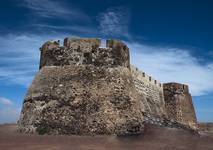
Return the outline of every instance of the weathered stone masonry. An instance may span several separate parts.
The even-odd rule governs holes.
[[[75,134],[82,135],[105,134],[125,134],[142,132],[143,127],[143,118],[142,113],[144,108],[142,102],[138,100],[139,96],[135,89],[133,79],[130,71],[129,56],[129,51],[127,46],[120,41],[112,40],[107,40],[106,48],[100,48],[100,39],[70,39],[66,38],[64,42],[64,46],[60,46],[58,42],[52,41],[46,42],[41,48],[41,56],[40,69],[28,91],[24,101],[22,112],[19,121],[19,130],[23,132],[35,132],[53,134]]]
[[[40,68],[44,66],[62,66],[74,64],[75,65],[89,65],[87,64],[93,65],[97,67],[104,67],[102,66],[110,67],[114,67],[121,66],[129,68],[130,67],[129,54],[129,50],[127,46],[119,41],[111,40],[107,40],[106,44],[106,48],[100,48],[101,43],[100,39],[82,39],[66,38],[64,41],[64,46],[61,47],[58,42],[53,41],[49,41],[44,44],[41,49],[41,53]]]
[[[131,71],[134,81],[135,86],[137,91],[141,96],[142,97],[144,97],[143,102],[143,103],[145,107],[145,112],[147,112],[150,114],[160,116],[166,116],[165,104],[164,102],[163,89],[163,85],[158,81],[154,79],[150,76],[145,73],[146,72],[139,71],[136,67],[132,66],[131,66]]]
[[[195,113],[192,101],[192,98],[189,92],[188,86],[183,84],[173,83],[168,83],[163,85],[164,92],[165,98],[164,97],[165,102],[166,112],[169,118],[172,118],[177,121],[183,124],[191,126],[193,128],[197,128],[197,122]]]
[[[20,118],[18,123],[19,127],[19,131],[31,133],[36,132],[43,134],[74,134],[83,135],[106,134],[115,134],[119,135],[128,134],[137,134],[142,132],[144,123],[150,123],[162,125],[167,125],[171,127],[180,127],[185,126],[196,129],[196,119],[190,94],[188,92],[188,87],[177,96],[177,92],[181,88],[174,88],[177,84],[170,83],[168,84],[163,84],[144,73],[133,66],[130,66],[129,53],[128,47],[122,42],[115,40],[107,40],[106,44],[106,48],[100,48],[101,43],[100,39],[65,38],[63,46],[60,46],[59,42],[55,41],[48,41],[40,48],[41,52],[40,69],[30,87],[24,100],[23,106]]]

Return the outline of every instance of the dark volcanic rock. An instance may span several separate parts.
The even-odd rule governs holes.
[[[183,84],[173,83],[167,83],[163,85],[164,91],[164,97],[166,110],[169,117],[170,118],[172,118],[177,121],[183,124],[188,125],[192,128],[197,129],[197,121],[193,105],[192,100],[191,94],[189,93],[188,86]]]
[[[63,47],[57,41],[48,41],[40,48],[41,52],[40,69],[30,87],[24,100],[23,106],[20,118],[18,122],[18,130],[25,133],[54,134],[98,135],[103,134],[130,135],[141,134],[145,123],[176,128],[181,128],[189,130],[196,129],[196,118],[193,107],[191,96],[186,85],[171,83],[162,85],[161,83],[130,65],[129,53],[129,49],[123,42],[116,40],[107,40],[106,44],[106,48],[101,48],[100,39],[65,38]]]
[[[44,57],[42,57],[40,70],[29,89],[25,98],[21,115],[19,122],[19,131],[32,133],[33,132],[37,132],[40,134],[75,134],[82,135],[105,134],[132,134],[141,132],[143,128],[143,118],[142,114],[143,108],[142,102],[138,100],[138,95],[135,88],[128,63],[122,64],[124,58],[129,62],[129,58],[126,56],[118,58],[117,54],[111,54],[110,62],[117,62],[109,66],[103,58],[97,59],[95,61],[105,61],[106,65],[100,67],[94,64],[89,64],[79,61],[89,57],[89,51],[97,50],[97,46],[90,47],[93,41],[86,40],[86,44],[84,44],[85,40],[81,41],[75,40],[68,44],[66,40],[67,48],[59,48],[57,44],[53,42],[47,43],[42,47]],[[75,47],[76,42],[80,45],[80,49],[77,51],[88,51],[77,60],[71,59],[71,53],[76,50]],[[117,42],[117,50],[122,49],[124,44]],[[115,50],[116,44],[111,41],[110,47],[114,47],[110,50]],[[66,59],[70,61],[67,65],[65,62]],[[108,54],[108,49],[105,49],[105,54]],[[59,53],[64,50],[67,52]],[[58,61],[59,57],[62,61]]]

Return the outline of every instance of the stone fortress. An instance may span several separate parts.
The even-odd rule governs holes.
[[[40,48],[41,54],[40,65],[40,69],[30,87],[24,100],[21,115],[18,124],[20,132],[31,133],[37,132],[40,134],[69,134],[86,135],[109,134],[123,135],[134,134],[139,134],[143,132],[144,124],[156,124],[156,125],[196,130],[197,128],[197,122],[191,96],[187,85],[176,83],[167,83],[163,84],[149,76],[130,64],[129,49],[122,41],[110,39],[106,41],[106,48],[101,48],[101,39],[85,38],[64,38],[64,46],[60,46],[59,41],[48,41]]]

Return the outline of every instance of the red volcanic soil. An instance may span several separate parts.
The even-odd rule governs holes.
[[[93,136],[95,137],[87,136],[61,136],[39,135],[33,135],[21,134],[16,132],[16,125],[0,125],[0,150],[109,150],[170,150],[213,150],[213,134],[207,133],[202,132],[199,136],[197,135],[181,129],[167,128],[165,127],[147,126],[144,134],[139,136],[128,136],[124,137],[108,136]]]

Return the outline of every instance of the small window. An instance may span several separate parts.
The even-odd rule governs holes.
[[[151,81],[151,77],[149,77],[149,81]]]
[[[155,84],[157,84],[157,81],[155,79]]]
[[[143,71],[143,77],[145,77],[145,73]]]
[[[90,57],[90,53],[84,53],[84,57],[88,57],[86,58]]]

